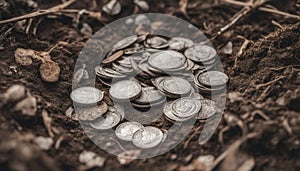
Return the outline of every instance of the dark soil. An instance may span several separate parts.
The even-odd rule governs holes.
[[[18,30],[11,24],[0,25],[0,93],[4,93],[11,85],[18,84],[25,85],[38,100],[38,109],[36,117],[24,117],[17,112],[13,112],[10,104],[2,107],[0,111],[0,170],[77,170],[81,164],[78,160],[79,154],[85,150],[95,152],[106,159],[105,165],[101,168],[95,168],[91,170],[173,170],[189,164],[200,155],[210,154],[217,157],[244,134],[242,130],[237,126],[223,119],[215,133],[207,143],[201,146],[197,143],[198,133],[185,149],[184,142],[166,154],[154,158],[143,160],[136,160],[127,166],[121,166],[116,157],[100,149],[85,135],[78,122],[74,121],[66,116],[65,112],[72,104],[69,96],[72,89],[72,76],[77,57],[88,38],[79,32],[81,24],[77,27],[72,26],[72,19],[65,16],[53,19],[43,17],[35,35]],[[226,32],[211,42],[219,52],[225,71],[230,77],[230,82],[228,86],[228,100],[225,110],[225,115],[232,115],[241,120],[248,129],[245,134],[256,131],[259,135],[243,144],[242,151],[255,158],[254,170],[300,170],[300,27],[300,23],[295,19],[289,19],[278,15],[255,10],[238,22]],[[150,12],[170,14],[191,22],[210,37],[221,27],[226,24],[233,15],[242,8],[210,0],[203,1],[189,0],[190,5],[198,2],[198,6],[188,8],[189,20],[179,10],[178,2],[174,0],[151,0],[150,5]],[[51,54],[53,61],[57,62],[61,68],[61,72],[58,83],[48,83],[41,80],[39,72],[40,61],[34,61],[32,65],[24,67],[17,64],[14,59],[15,48],[28,48],[36,50],[47,51],[59,41],[70,42],[67,46],[55,49]],[[47,131],[43,123],[41,112],[45,108],[53,120],[51,126],[57,129],[54,141],[63,135],[64,139],[59,149],[52,148],[48,151],[42,151],[30,141],[25,140],[27,135],[48,136]],[[128,0],[121,0],[122,10],[120,15],[113,17],[103,14],[102,19],[107,23],[132,14],[143,12],[134,10],[133,2]],[[1,15],[2,19],[9,18],[30,12],[32,9],[19,3]],[[280,10],[295,14],[300,14],[295,1],[289,1],[283,4],[279,0],[271,3]],[[97,1],[97,6],[92,9],[92,1],[84,0],[75,3],[69,8],[88,9],[100,12],[105,1]],[[95,32],[104,26],[101,22],[83,16],[79,23],[89,23]],[[232,55],[223,54],[221,50],[230,40],[233,44],[233,51]],[[38,0],[39,8],[47,8],[60,3],[59,1],[50,2]],[[230,130],[224,133],[224,143],[219,142],[218,135],[222,129],[230,124]],[[251,41],[239,57],[238,53],[245,39],[238,37],[242,36]],[[281,24],[283,28],[273,25],[271,19]],[[177,159],[172,159],[175,153]],[[35,23],[39,19],[33,19]],[[268,118],[264,118],[262,114]]]

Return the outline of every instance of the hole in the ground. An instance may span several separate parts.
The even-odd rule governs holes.
[[[293,99],[292,99],[288,106],[289,109],[292,110],[297,111],[295,112],[300,112],[300,97],[297,98]]]

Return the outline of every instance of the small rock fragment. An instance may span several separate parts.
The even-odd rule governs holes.
[[[144,11],[148,11],[149,9],[149,5],[146,1],[140,0],[134,0],[134,3],[140,8]]]
[[[36,98],[30,95],[28,97],[17,103],[14,109],[15,111],[19,111],[24,115],[31,116],[35,116],[37,109],[37,103]]]
[[[225,54],[231,55],[233,52],[233,45],[231,41],[227,43],[221,50],[221,52],[223,52]]]
[[[200,156],[196,159],[190,164],[189,165],[180,167],[179,171],[195,171],[193,170],[205,171],[209,169],[213,164],[215,159],[215,157],[211,155],[203,155],[205,156]]]
[[[138,159],[136,158],[140,155],[141,151],[139,150],[130,150],[126,151],[122,153],[119,154],[117,158],[121,165],[126,165],[130,164],[133,160]]]
[[[12,86],[8,89],[4,95],[4,101],[7,102],[16,102],[22,99],[26,96],[26,87],[22,85],[14,85]]]
[[[17,48],[15,52],[15,61],[19,64],[23,66],[27,66],[32,64],[32,58],[34,58],[35,54],[34,50],[30,49]]]
[[[80,32],[84,35],[88,37],[92,37],[92,33],[93,33],[92,29],[90,25],[86,23],[83,23],[82,28],[81,27]]]
[[[121,11],[121,4],[116,0],[112,0],[110,1],[105,5],[103,6],[102,10],[106,13],[110,15],[118,15]]]
[[[85,164],[84,170],[85,169],[89,169],[95,167],[101,167],[103,166],[106,159],[102,157],[101,157],[95,153],[90,151],[83,151],[79,156],[79,161],[84,164]]]
[[[36,138],[35,137],[34,142],[43,150],[49,150],[53,144],[54,143],[53,139],[49,137],[44,137],[40,136]]]
[[[59,65],[55,62],[51,61],[47,61],[47,62],[41,64],[40,67],[40,74],[42,79],[47,82],[54,82],[58,81],[60,73],[60,69]]]

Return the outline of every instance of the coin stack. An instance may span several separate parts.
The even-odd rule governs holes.
[[[122,105],[130,103],[132,106],[141,111],[154,105],[165,104],[162,108],[165,117],[168,121],[175,122],[183,122],[193,118],[201,120],[206,120],[214,116],[217,111],[215,102],[209,99],[205,99],[202,95],[209,95],[213,93],[219,93],[224,90],[229,79],[227,75],[221,72],[212,70],[216,64],[216,59],[217,53],[213,48],[207,45],[196,43],[191,39],[180,37],[167,38],[162,36],[146,34],[144,35],[134,35],[123,39],[114,44],[112,48],[107,54],[101,64],[95,68],[96,74],[101,83],[109,88],[109,96],[114,102],[115,106],[108,106],[102,101],[103,93],[99,89],[85,87],[76,89],[72,92],[71,97],[76,104],[93,104],[97,103],[96,107],[84,108],[84,112],[79,110],[79,119],[88,122],[92,128],[99,130],[115,128],[115,134],[120,140],[132,142],[136,146],[140,148],[152,148],[162,143],[168,134],[164,131],[152,126],[144,126],[137,122],[122,121],[126,115],[130,115],[130,113],[124,113]],[[81,91],[82,89],[88,92]]]

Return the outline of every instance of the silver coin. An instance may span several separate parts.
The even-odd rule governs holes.
[[[194,45],[194,42],[190,39],[182,37],[173,37],[173,38],[169,40],[170,47],[171,49],[171,46],[176,49],[177,48],[178,50],[182,50],[182,49],[190,47]]]
[[[119,41],[113,45],[113,50],[118,50],[123,49],[131,45],[136,41],[138,37],[135,35],[131,36],[130,36]]]
[[[173,50],[180,51],[184,49],[185,48],[185,44],[183,42],[177,41],[169,41],[169,48]]]
[[[205,72],[199,75],[197,79],[198,79],[199,83],[205,86],[216,87],[225,85],[227,83],[229,79],[227,75],[221,72],[217,71],[207,71],[209,72]]]
[[[125,49],[124,52],[126,55],[132,55],[132,54],[144,52],[145,48],[144,50],[144,47],[140,46],[136,47],[134,47]]]
[[[175,101],[170,101],[172,102],[169,102],[165,104],[163,109],[164,113],[164,115],[166,118],[168,120],[172,122],[177,122],[175,121],[181,122],[185,121],[191,118],[186,117],[188,118],[180,118],[175,115],[174,114],[172,108],[173,102]]]
[[[104,68],[100,66],[96,66],[95,69],[96,75],[102,78],[107,79],[119,78],[123,78],[128,77],[124,74],[122,74],[109,68],[105,68],[104,70]]]
[[[178,77],[166,77],[164,80],[163,85],[163,89],[168,92],[172,94],[179,95],[183,95],[188,94],[191,90],[192,87],[190,83],[186,80],[182,78]]]
[[[75,112],[78,114],[79,118],[79,120],[84,121],[92,121],[100,117],[108,111],[108,107],[106,103],[102,102],[101,103],[101,104],[91,107],[86,107],[80,108]]]
[[[159,91],[154,89],[154,87],[151,88],[151,89],[148,87],[144,88],[142,88],[142,92],[140,97],[134,100],[134,103],[143,104],[150,104],[158,102],[164,100],[165,98]]]
[[[186,118],[191,117],[199,113],[199,112],[201,108],[201,104],[199,100],[189,97],[183,97],[185,98],[180,98],[174,101],[171,107],[174,112],[173,112],[177,117],[182,118]]]
[[[89,105],[95,104],[103,99],[104,93],[100,90],[94,87],[81,87],[72,91],[70,96],[73,101],[74,102],[78,104]]]
[[[140,96],[142,90],[141,86],[138,82],[130,80],[123,80],[112,84],[112,85],[109,91],[110,96],[115,100],[121,101],[132,100],[133,100]]]
[[[213,59],[214,59],[217,54],[217,53],[214,48],[211,47],[206,45],[195,45],[185,50],[184,55],[188,58],[196,62],[204,62],[209,61]]]
[[[110,112],[110,111],[108,112],[103,116],[91,122],[90,121],[90,126],[95,129],[102,130],[104,130],[112,128],[118,124],[121,120],[121,116],[118,114],[114,112]]]
[[[185,64],[185,57],[180,53],[175,51],[167,50],[165,51],[159,52],[151,55],[148,60],[148,64],[152,67],[156,69],[166,71],[171,70],[175,70],[178,68],[179,68]]]
[[[155,127],[149,126],[142,128],[135,132],[133,136],[133,140],[132,141],[134,145],[140,148],[146,149],[155,147],[156,146],[160,144],[164,137],[163,132],[159,129]]]
[[[132,141],[134,133],[138,131],[138,130],[143,128],[145,127],[141,124],[137,122],[124,122],[117,126],[116,130],[115,131],[115,135],[120,139],[126,141]]]
[[[202,106],[201,110],[196,118],[196,119],[205,120],[215,115],[217,111],[217,107],[215,102],[211,100],[207,99],[203,99],[201,100],[200,101]]]
[[[168,42],[167,40],[163,38],[158,36],[153,36],[155,37],[148,38],[145,43],[146,43],[146,47],[148,44],[148,46],[153,48],[160,49],[168,47]]]

